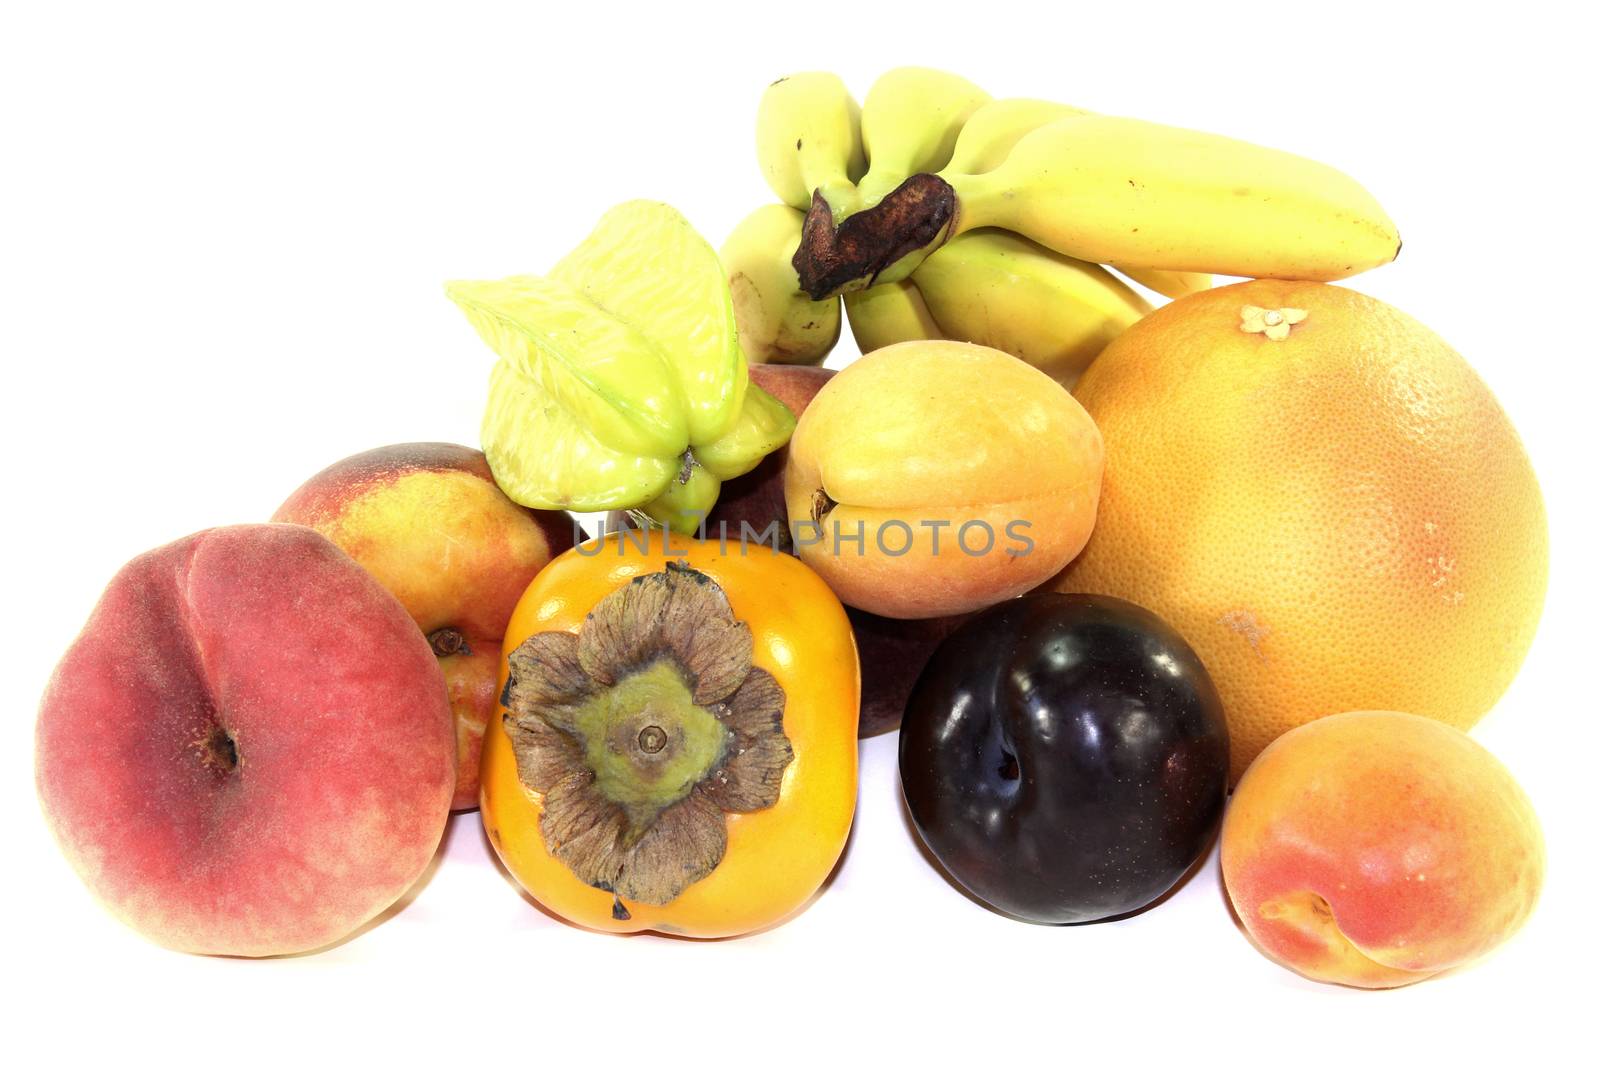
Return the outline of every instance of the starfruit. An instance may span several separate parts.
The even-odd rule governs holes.
[[[784,405],[748,381],[747,363],[737,338],[729,288],[717,254],[677,211],[665,204],[634,200],[608,211],[592,233],[546,275],[449,283],[447,293],[497,355],[481,430],[483,450],[497,481],[508,496],[528,507],[580,511],[634,509],[681,532],[693,532],[715,501],[722,481],[747,472],[789,439],[795,419]]]

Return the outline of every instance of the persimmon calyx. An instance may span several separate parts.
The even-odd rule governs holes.
[[[540,827],[546,848],[586,884],[649,905],[665,905],[717,867],[727,850],[726,812],[754,812],[776,804],[793,751],[783,728],[785,693],[773,675],[753,664],[750,628],[734,616],[723,591],[709,575],[671,562],[665,571],[640,576],[599,601],[576,635],[561,630],[534,634],[511,653],[504,720],[523,786],[544,796]]]

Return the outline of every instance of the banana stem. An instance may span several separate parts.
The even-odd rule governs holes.
[[[872,207],[836,221],[834,209],[820,192],[815,194],[803,226],[801,238],[792,261],[802,289],[814,300],[905,278],[953,233],[959,205],[951,184],[934,174],[912,175]]]
[[[863,204],[857,185],[846,181],[824,183],[815,188],[814,197],[819,196],[826,201],[836,220],[842,220],[862,208]]]

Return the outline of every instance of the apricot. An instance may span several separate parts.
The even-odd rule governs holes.
[[[140,556],[120,570],[48,683],[36,726],[36,782],[44,815],[66,858],[95,895],[120,919],[159,944],[194,953],[263,956],[314,950],[353,933],[396,901],[424,873],[444,832],[454,783],[454,736],[441,671],[425,640],[397,600],[329,540],[303,526],[264,524],[206,530]]]
[[[911,688],[939,642],[964,620],[965,615],[912,620],[887,618],[854,608],[848,608],[861,666],[860,734],[865,738],[898,729]],[[795,548],[787,526],[783,474],[788,455],[787,446],[767,456],[754,471],[724,483],[721,495],[706,520],[707,537],[739,540],[747,522],[754,537],[769,543],[775,535],[786,551]],[[803,415],[812,398],[837,372],[819,367],[776,363],[750,365],[750,380],[784,403],[797,418]]]
[[[1432,719],[1392,711],[1348,712],[1312,721],[1285,734],[1266,748],[1245,773],[1224,819],[1220,859],[1227,893],[1245,930],[1265,955],[1311,979],[1359,987],[1384,988],[1407,985],[1480,957],[1509,938],[1531,914],[1542,884],[1545,851],[1538,821],[1525,794],[1502,764],[1463,732]]]
[[[514,606],[529,583],[544,565],[574,544],[576,526],[565,512],[532,511],[513,502],[498,488],[481,451],[449,443],[408,443],[377,448],[340,460],[312,477],[279,507],[272,519],[313,527],[343,549],[398,598],[427,637],[445,675],[456,724],[458,763],[453,810],[471,809],[478,804],[480,755],[485,726],[496,706],[500,642]]]
[[[790,443],[784,495],[798,553],[851,607],[893,618],[930,618],[972,611],[1025,592],[1052,576],[1082,549],[1094,525],[1104,463],[1100,434],[1093,421],[1067,391],[1042,372],[996,349],[950,341],[910,341],[876,350],[841,371],[820,390],[802,415]]]

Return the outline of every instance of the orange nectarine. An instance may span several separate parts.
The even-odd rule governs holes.
[[[1435,720],[1396,712],[1350,712],[1312,721],[1283,735],[1254,760],[1236,790],[1222,829],[1221,860],[1227,892],[1246,931],[1266,954],[1310,979],[1380,989],[1408,984],[1479,957],[1511,936],[1530,914],[1541,887],[1545,854],[1539,825],[1527,798],[1502,764],[1463,732]]]
[[[515,504],[496,486],[482,452],[454,444],[416,443],[378,448],[341,460],[311,478],[278,508],[273,520],[311,526],[342,548],[395,594],[427,636],[443,670],[456,720],[459,759],[454,810],[469,809],[477,805],[479,761],[485,724],[495,705],[501,638],[516,602],[530,581],[550,559],[573,545],[576,527],[565,512],[535,512]]]

